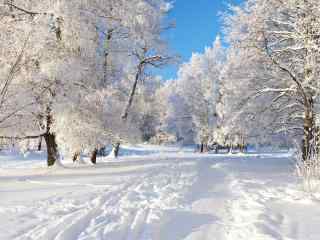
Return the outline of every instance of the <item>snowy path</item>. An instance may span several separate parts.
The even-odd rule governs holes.
[[[191,232],[181,238],[167,237],[162,239],[209,240],[215,239],[242,240],[288,240],[292,239],[311,240],[320,239],[320,200],[319,195],[310,196],[299,189],[299,184],[292,174],[291,162],[285,155],[279,154],[278,156],[246,157],[239,158],[235,157],[216,159],[199,160],[198,167],[199,178],[189,195],[191,209],[189,215],[199,220],[193,227]]]
[[[76,239],[127,240],[261,240],[320,240],[320,207],[319,196],[307,196],[299,187],[291,173],[290,160],[283,154],[274,155],[226,156],[204,155],[168,151],[163,153],[137,157],[124,157],[116,161],[100,163],[96,166],[75,166],[48,170],[34,163],[36,167],[30,168],[30,161],[23,169],[23,161],[18,161],[9,166],[0,162],[0,239],[36,240],[72,240]]]

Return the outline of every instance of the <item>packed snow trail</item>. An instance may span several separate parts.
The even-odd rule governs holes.
[[[193,153],[185,149],[145,147],[130,150],[134,152],[139,152],[138,156],[125,156],[117,160],[99,159],[100,163],[96,166],[86,165],[71,165],[67,162],[65,167],[47,169],[43,164],[43,159],[23,161],[11,156],[11,162],[4,156],[0,156],[0,239],[33,240],[86,240],[90,239],[113,240],[269,240],[320,240],[320,204],[320,195],[309,195],[300,189],[300,185],[292,173],[292,164],[288,154],[211,155],[202,155]]]
[[[185,215],[190,217],[191,221],[187,221],[189,225],[186,232],[165,231],[167,227],[162,228],[164,234],[174,234],[159,239],[211,240],[241,240],[288,240],[292,239],[311,240],[320,239],[320,195],[315,194],[311,195],[301,190],[297,179],[293,174],[293,164],[291,158],[286,154],[263,154],[259,155],[216,157],[198,160],[198,180],[191,190],[188,197],[190,209]],[[179,218],[175,216],[169,225],[174,229],[181,229]]]

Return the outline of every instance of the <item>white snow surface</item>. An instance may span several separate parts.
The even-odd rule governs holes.
[[[167,240],[289,240],[297,239],[306,240],[320,240],[320,195],[315,193],[311,194],[303,191],[300,181],[293,173],[293,164],[289,153],[241,154],[228,155],[198,154],[189,149],[174,147],[158,147],[145,145],[121,149],[128,154],[117,159],[107,158],[99,158],[96,166],[89,164],[72,164],[67,160],[63,161],[63,165],[48,169],[45,165],[45,156],[41,153],[32,153],[22,156],[13,152],[0,152],[0,239],[41,240]]]

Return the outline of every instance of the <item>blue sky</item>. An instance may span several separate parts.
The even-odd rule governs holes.
[[[221,30],[221,20],[218,13],[227,9],[228,3],[236,4],[240,4],[243,0],[174,0],[174,6],[169,15],[169,19],[176,21],[176,27],[165,34],[165,37],[168,41],[171,52],[178,54],[181,58],[182,62],[188,61],[193,51],[194,52],[203,52],[205,46],[211,46],[212,43]],[[159,72],[163,77],[165,79],[169,79],[176,78],[177,68],[172,66],[163,69]]]

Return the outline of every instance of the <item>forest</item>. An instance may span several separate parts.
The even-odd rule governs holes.
[[[15,154],[41,154],[41,161],[47,164],[40,169],[50,172],[66,163],[68,167],[84,168],[92,174],[90,166],[96,166],[97,176],[118,163],[125,168],[132,167],[131,157],[124,157],[127,151],[143,151],[142,155],[159,153],[153,160],[159,161],[167,155],[171,166],[165,170],[169,181],[180,181],[174,173],[176,168],[183,172],[188,187],[174,190],[183,192],[195,183],[190,176],[188,161],[200,159],[199,171],[208,171],[201,161],[207,160],[211,164],[218,159],[233,158],[239,157],[252,168],[267,169],[268,161],[257,166],[248,160],[253,156],[263,159],[265,150],[272,155],[271,165],[276,157],[275,153],[288,154],[274,162],[275,169],[285,159],[290,162],[285,170],[274,177],[285,175],[289,178],[296,174],[313,194],[320,178],[320,67],[320,0],[247,0],[239,4],[227,4],[227,9],[219,14],[220,30],[214,41],[202,53],[194,52],[188,61],[184,62],[164,36],[173,29],[179,27],[169,15],[175,8],[175,2],[161,0],[0,0],[0,150],[0,195],[5,194],[1,192],[1,176],[11,176],[1,162],[1,158],[8,159]],[[74,228],[68,232],[62,232],[51,235],[35,232],[11,239],[74,239],[179,240],[190,235],[177,234],[167,229],[169,235],[149,235],[154,229],[135,230],[122,238],[114,232],[100,235],[85,233],[74,235]],[[234,233],[231,238],[222,237],[218,239],[319,239],[320,232],[306,238],[306,233],[277,236],[273,231],[264,229],[269,238],[252,237]],[[176,79],[164,79],[159,72],[169,66],[176,66],[178,70]],[[182,164],[175,167],[175,160],[180,152],[184,154]],[[148,175],[140,180],[160,184],[160,179],[148,179]],[[207,238],[198,236],[190,239],[215,239],[209,234]],[[217,179],[205,178],[206,184]],[[15,172],[17,179],[26,179]],[[252,169],[253,173],[258,175],[259,170]],[[245,203],[255,201],[254,196]],[[273,201],[264,194],[266,201]],[[177,206],[170,202],[167,207]],[[138,150],[135,146],[145,146]],[[161,202],[165,201],[166,191]]]
[[[59,157],[59,152],[76,158],[82,151],[91,154],[94,162],[97,151],[107,144],[112,144],[116,148],[123,142],[167,141],[201,145],[201,150],[205,151],[213,145],[226,146],[237,146],[242,149],[249,144],[294,146],[301,149],[301,158],[306,161],[317,153],[318,73],[317,65],[319,47],[318,32],[318,1],[289,1],[285,4],[281,1],[249,1],[241,7],[233,5],[223,16],[223,28],[221,34],[204,53],[194,53],[189,62],[181,65],[176,80],[164,81],[154,73],[154,69],[179,62],[179,57],[170,51],[167,44],[161,37],[163,32],[175,26],[174,22],[165,16],[172,7],[169,2],[161,1],[58,1],[4,1],[1,11],[1,109],[0,128],[3,145],[12,144],[20,148],[41,147],[42,141],[46,143],[48,154],[48,166],[52,165]]]

